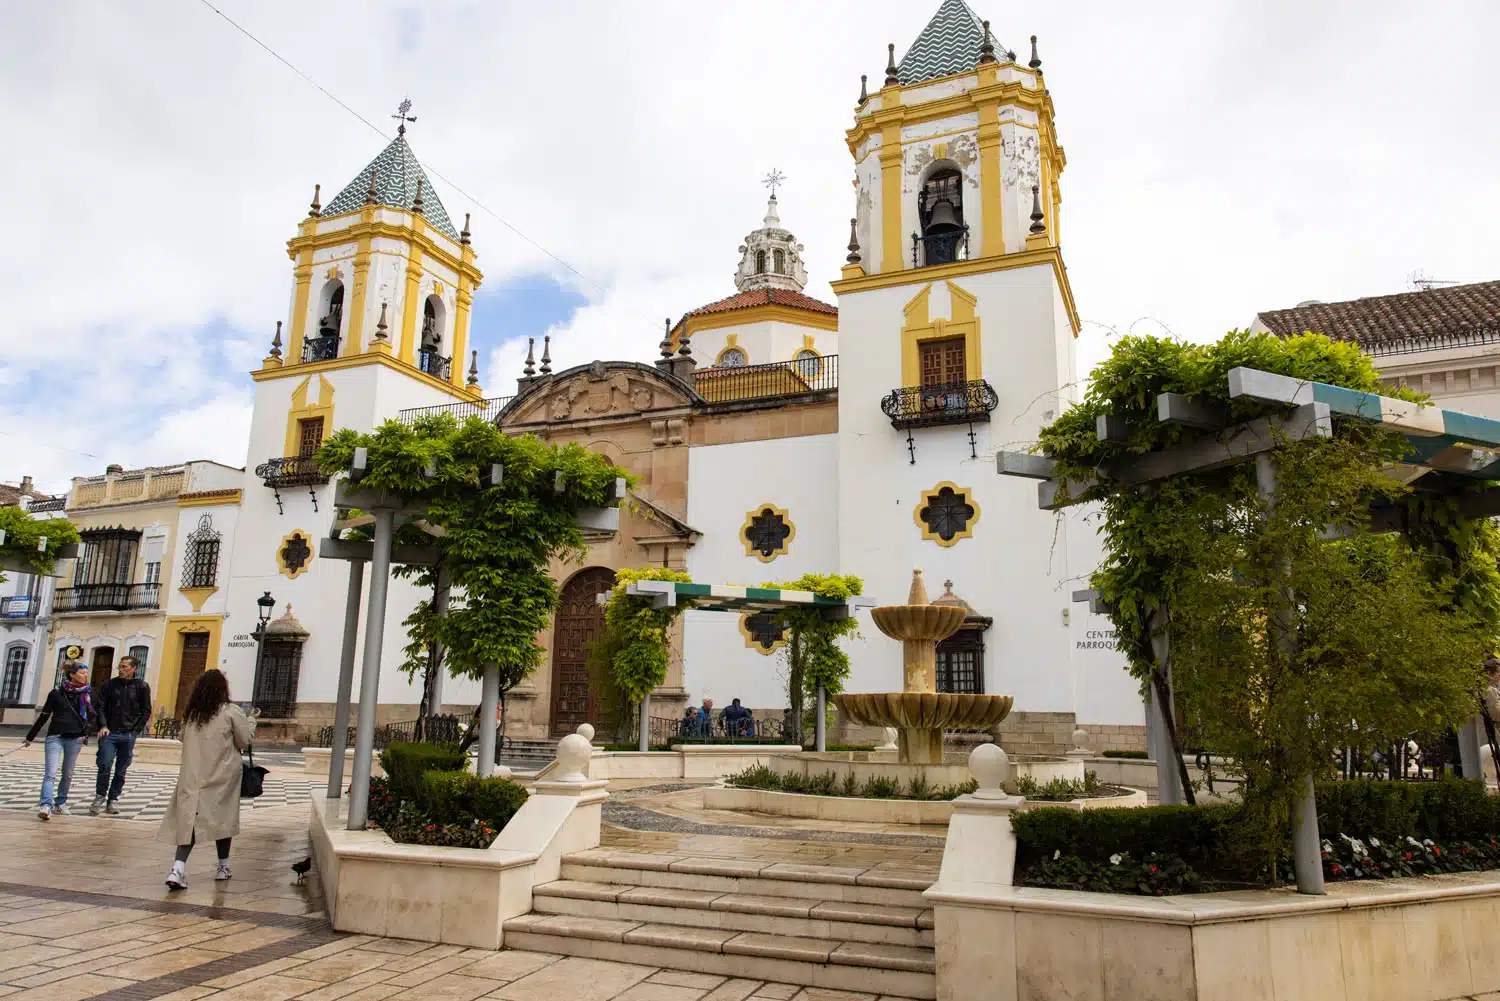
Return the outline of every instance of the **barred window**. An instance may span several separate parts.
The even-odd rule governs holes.
[[[978,694],[983,692],[983,641],[981,632],[975,629],[963,628],[938,644],[936,650],[936,688],[939,693]]]
[[[182,587],[190,588],[216,587],[221,541],[221,534],[213,529],[211,515],[205,513],[200,519],[196,530],[188,536]]]

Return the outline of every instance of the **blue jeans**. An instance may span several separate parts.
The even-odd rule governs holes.
[[[82,745],[82,739],[50,735],[45,738],[44,749],[44,773],[41,790],[41,805],[49,807],[61,806],[66,804],[74,767]],[[55,779],[60,767],[60,782]],[[54,785],[56,781],[56,797],[54,800]]]
[[[106,797],[111,801],[118,800],[122,792],[128,767],[132,763],[136,734],[132,732],[112,733],[98,740],[96,797]]]

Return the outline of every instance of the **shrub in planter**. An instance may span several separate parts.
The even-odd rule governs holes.
[[[420,801],[424,791],[424,774],[430,771],[460,771],[468,767],[465,755],[454,746],[425,743],[393,742],[380,755],[380,764],[386,774],[391,792],[398,801]]]
[[[483,821],[496,831],[501,829],[527,799],[527,790],[510,780],[498,777],[480,778],[468,772],[430,771],[425,776],[424,795],[418,806],[431,822],[437,824],[466,824],[475,820]]]

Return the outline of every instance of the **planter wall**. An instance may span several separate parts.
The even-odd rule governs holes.
[[[793,818],[888,824],[946,825],[952,816],[952,801],[926,801],[809,795],[769,790],[714,787],[704,790],[704,808],[753,812]],[[1140,790],[1130,790],[1127,795],[1081,799],[1063,802],[1043,801],[1027,801],[1020,809],[1051,807],[1079,810],[1113,807],[1142,807],[1148,804],[1146,794]]]
[[[748,745],[678,745],[667,751],[642,752],[636,751],[594,751],[588,769],[593,779],[717,779],[769,761],[778,756],[801,755],[799,745]],[[516,776],[523,782],[549,779],[556,770],[556,760],[538,770],[534,776]]]

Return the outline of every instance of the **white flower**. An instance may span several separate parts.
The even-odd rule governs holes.
[[[1340,837],[1350,844],[1352,852],[1357,856],[1364,856],[1368,854],[1366,847],[1362,842],[1347,835],[1341,833]]]
[[[1110,863],[1113,865],[1119,865],[1123,858],[1123,854],[1117,853],[1110,856]]]
[[[1324,839],[1321,847],[1323,852],[1332,853],[1333,849],[1330,840]]]
[[[1406,842],[1414,847],[1421,848],[1422,844],[1413,838],[1409,836],[1406,838]]]
[[[1061,853],[1059,849],[1054,851],[1053,859],[1054,861],[1060,859]]]
[[[1381,844],[1377,838],[1371,837],[1369,840],[1370,845],[1377,847],[1381,847]]]
[[[1422,843],[1425,846],[1431,847],[1436,843],[1430,839],[1424,839]]]

